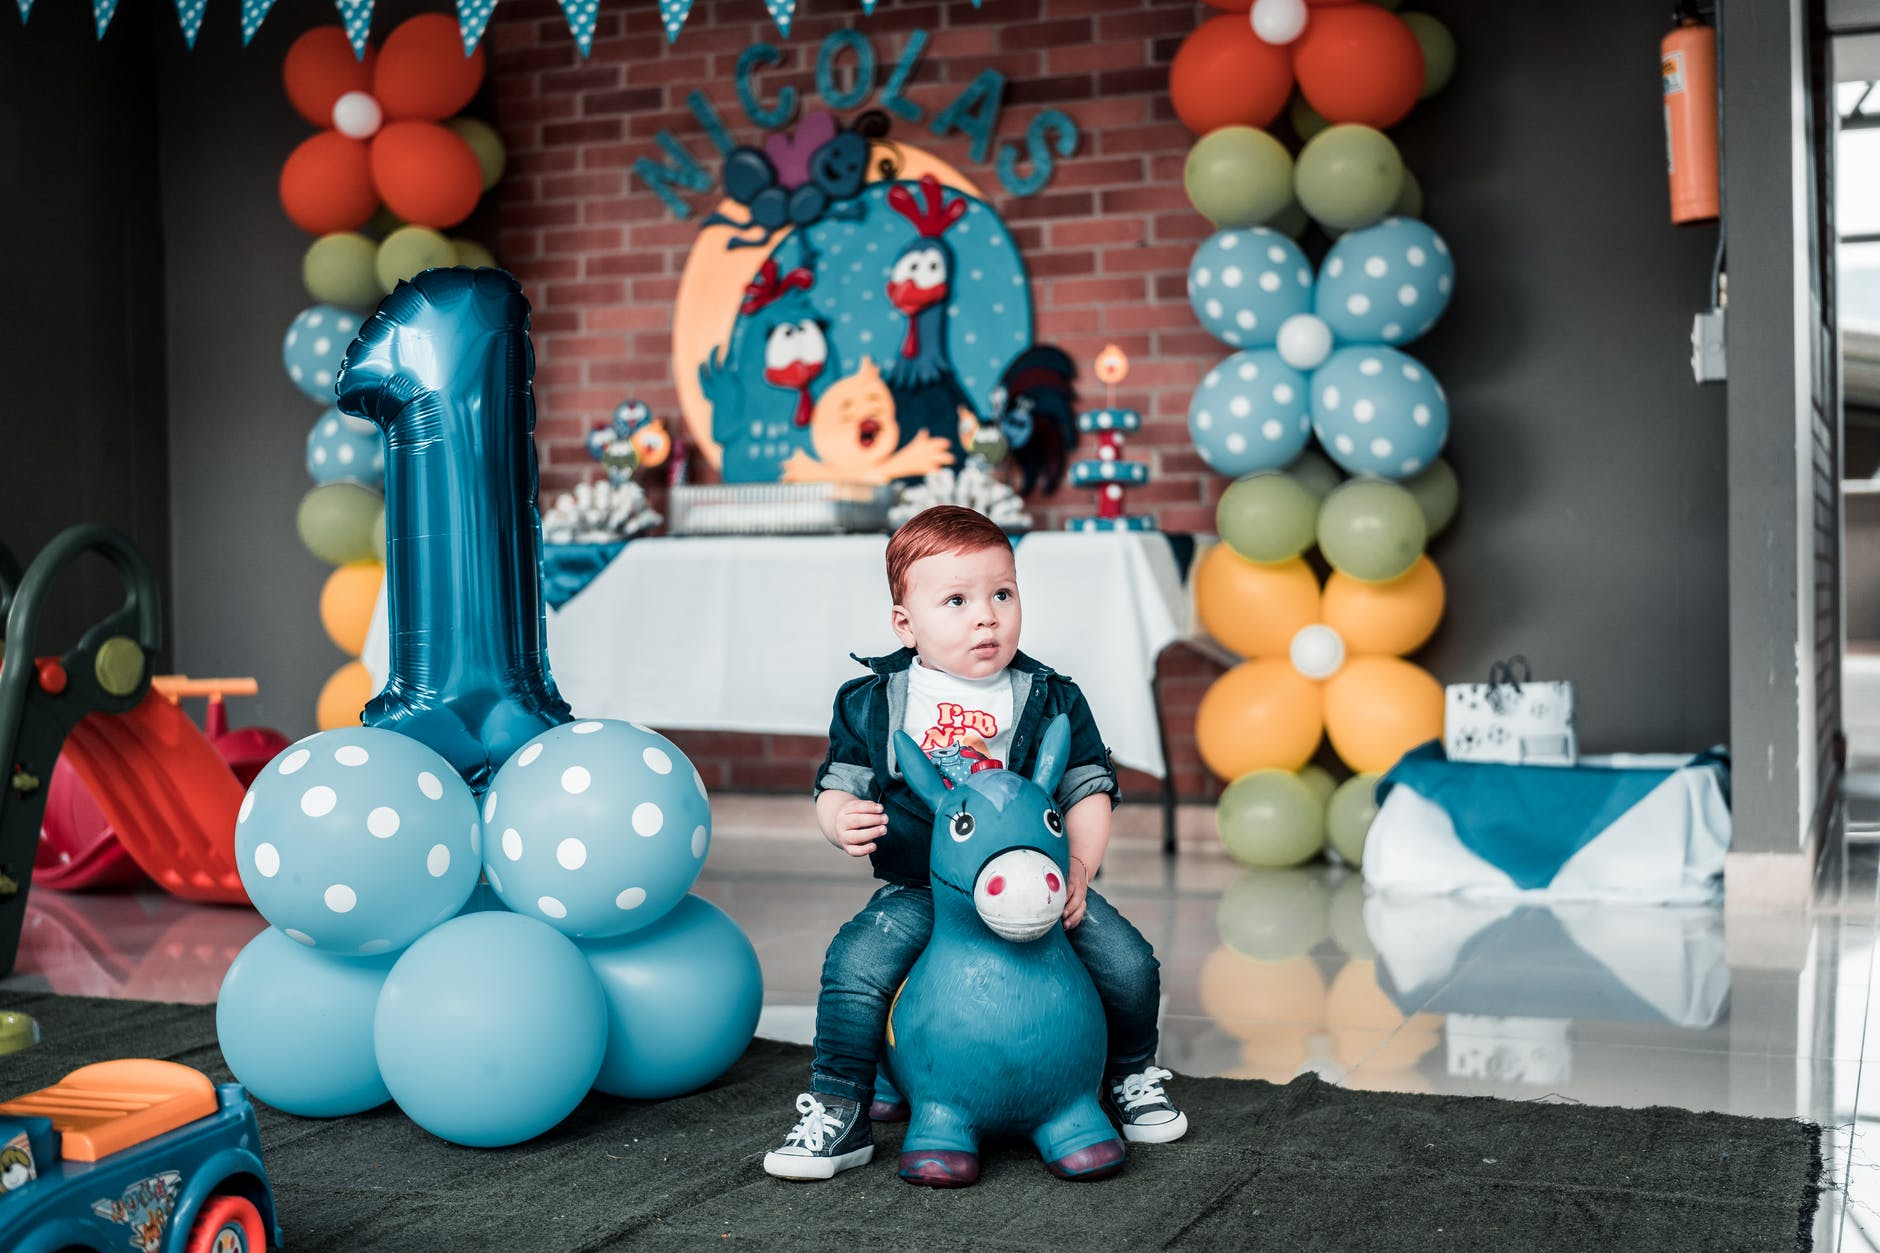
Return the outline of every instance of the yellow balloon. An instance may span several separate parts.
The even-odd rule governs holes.
[[[1356,657],[1324,685],[1323,706],[1327,734],[1336,753],[1356,772],[1386,772],[1409,750],[1430,740],[1442,738],[1445,695],[1440,684],[1422,668],[1396,657]]]
[[[1196,714],[1196,740],[1200,757],[1217,776],[1229,782],[1259,769],[1300,770],[1317,751],[1324,729],[1321,685],[1300,675],[1287,660],[1263,659],[1243,663],[1219,677],[1203,696]]]
[[[328,578],[320,596],[320,618],[327,635],[342,651],[355,658],[362,653],[383,578],[383,568],[378,562],[361,562],[337,567]]]
[[[1265,962],[1247,958],[1222,945],[1204,959],[1199,976],[1198,992],[1203,1011],[1226,1032],[1243,1042],[1272,1041],[1272,1029],[1279,1024],[1316,1031],[1323,1021],[1326,993],[1325,982],[1314,959],[1307,954],[1279,962]],[[1296,1059],[1269,1056],[1261,1059],[1273,1064],[1296,1063]]]
[[[1446,604],[1445,584],[1435,564],[1425,555],[1402,578],[1386,583],[1364,582],[1334,571],[1326,583],[1323,595],[1323,621],[1339,632],[1350,655],[1407,655],[1426,643],[1439,624]]]
[[[1286,656],[1296,632],[1319,621],[1320,592],[1316,577],[1304,561],[1296,558],[1272,565],[1260,565],[1244,559],[1223,543],[1207,550],[1194,577],[1197,611],[1202,627],[1219,643],[1242,657]]]
[[[362,662],[356,660],[347,663],[334,673],[322,688],[316,706],[316,724],[321,731],[360,725],[363,708],[378,690]]]
[[[1346,964],[1334,978],[1326,998],[1325,1013],[1337,1059],[1345,1066],[1394,1070],[1410,1067],[1440,1042],[1441,1015],[1419,1014],[1406,1017],[1379,986],[1374,962],[1354,959]]]

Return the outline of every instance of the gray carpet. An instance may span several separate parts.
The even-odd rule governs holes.
[[[977,1186],[952,1193],[910,1188],[893,1175],[900,1128],[880,1128],[876,1162],[824,1184],[786,1184],[763,1175],[760,1159],[795,1119],[793,1100],[807,1076],[808,1049],[759,1040],[723,1080],[704,1092],[658,1104],[593,1097],[547,1137],[509,1150],[469,1150],[431,1138],[391,1107],[349,1119],[314,1122],[260,1109],[264,1145],[289,1250],[501,1250],[694,1249],[738,1244],[764,1250],[1312,1249],[1317,1250],[1781,1250],[1808,1247],[1821,1165],[1818,1128],[1806,1123],[1689,1112],[1351,1092],[1305,1077],[1284,1086],[1223,1079],[1181,1079],[1177,1088],[1194,1128],[1179,1144],[1135,1147],[1122,1175],[1105,1182],[1074,1184],[1053,1180],[1026,1148],[994,1149]],[[72,1068],[106,1057],[144,1055],[196,1065],[220,1080],[229,1078],[214,1041],[213,1007],[0,993],[0,1007],[36,1015],[46,1041],[0,1061],[0,1093],[10,1096],[53,1082]]]

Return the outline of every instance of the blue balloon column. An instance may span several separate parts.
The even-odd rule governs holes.
[[[397,287],[349,350],[338,382],[343,406],[387,431],[388,576],[393,644],[390,679],[366,726],[324,732],[283,750],[255,779],[239,813],[235,849],[248,896],[271,925],[232,963],[217,1005],[218,1033],[231,1070],[263,1101],[305,1117],[347,1115],[393,1100],[421,1127],[455,1143],[489,1147],[522,1142],[558,1124],[591,1089],[643,1098],[673,1096],[712,1081],[739,1057],[753,1036],[763,993],[758,957],[735,921],[690,893],[711,843],[710,801],[700,774],[671,741],[634,723],[568,720],[544,656],[526,302],[507,273],[433,270]]]

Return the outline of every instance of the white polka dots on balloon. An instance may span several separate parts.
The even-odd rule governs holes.
[[[337,802],[337,794],[333,788],[321,784],[305,790],[300,799],[300,809],[307,817],[320,818],[332,812]]]
[[[280,761],[278,767],[279,773],[285,776],[294,774],[304,767],[311,758],[311,754],[309,750],[302,748],[290,751]]]
[[[335,751],[334,756],[335,761],[344,766],[355,767],[364,765],[371,759],[366,749],[357,745],[344,745]]]
[[[616,906],[622,910],[630,910],[638,908],[643,905],[647,898],[647,894],[644,889],[637,887],[630,887],[621,891],[615,899]]]
[[[540,755],[544,748],[538,743],[532,743],[524,748],[517,756],[517,764],[522,767],[532,764]]]
[[[448,872],[451,862],[451,857],[449,847],[443,844],[435,844],[427,854],[426,863],[427,871],[434,877],[441,877]]]
[[[1209,373],[1193,397],[1189,418],[1190,434],[1203,460],[1216,472],[1235,477],[1291,464],[1308,440],[1297,421],[1305,414],[1305,375],[1287,364],[1275,349],[1257,349],[1235,354]],[[1278,438],[1270,437],[1277,423]]]
[[[1263,347],[1271,345],[1280,326],[1289,316],[1310,311],[1311,290],[1295,282],[1295,276],[1302,268],[1310,278],[1305,256],[1291,239],[1266,227],[1218,232],[1200,245],[1189,268],[1189,299],[1199,321],[1214,336],[1233,347]],[[1259,246],[1251,250],[1244,246],[1249,240]]]
[[[382,806],[372,810],[367,817],[367,827],[371,834],[380,839],[387,839],[397,834],[400,824],[400,816],[396,810],[387,806]]]
[[[508,828],[502,833],[501,844],[504,855],[512,861],[518,861],[522,858],[523,845],[520,833],[514,828]]]
[[[439,777],[429,772],[421,772],[418,776],[418,785],[421,791],[426,798],[434,801],[442,798],[444,793],[442,784]]]
[[[570,837],[561,841],[557,848],[557,861],[565,870],[578,870],[587,862],[587,849],[580,839]]]
[[[351,912],[357,904],[357,895],[351,887],[343,884],[333,884],[326,889],[323,895],[324,902],[329,909],[336,913],[342,914]]]
[[[1382,343],[1394,345],[1410,341],[1444,312],[1453,282],[1453,266],[1436,232],[1420,220],[1389,217],[1370,227],[1346,233],[1333,245],[1322,270],[1315,297],[1315,310],[1331,324],[1340,344]]]
[[[564,770],[561,777],[561,787],[572,796],[586,792],[591,785],[592,780],[589,770],[580,766],[572,766]]]
[[[1349,474],[1398,479],[1408,476],[1403,467],[1407,462],[1426,467],[1439,453],[1447,436],[1447,406],[1434,379],[1407,355],[1381,346],[1339,349],[1315,376],[1319,387],[1311,415],[1319,440],[1337,464]],[[1323,392],[1336,387],[1350,403],[1334,407],[1322,403]]]
[[[269,843],[261,843],[255,849],[253,855],[253,863],[257,871],[264,877],[271,878],[278,874],[281,864],[280,854],[277,848]]]
[[[631,818],[633,830],[642,837],[650,837],[658,834],[664,823],[664,815],[658,804],[651,802],[645,802],[635,807]]]

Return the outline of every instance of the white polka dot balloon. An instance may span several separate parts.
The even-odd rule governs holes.
[[[1209,371],[1191,398],[1189,432],[1202,459],[1216,472],[1236,478],[1260,471],[1282,469],[1294,460],[1310,440],[1308,376],[1286,364],[1271,348],[1237,352]]]
[[[1201,244],[1190,263],[1188,296],[1198,321],[1219,340],[1237,349],[1272,346],[1282,324],[1290,317],[1311,311],[1313,277],[1309,263],[1297,244],[1284,234],[1261,226],[1220,231]]]
[[[1315,311],[1342,344],[1380,343],[1398,346],[1426,334],[1447,308],[1454,282],[1454,264],[1449,248],[1437,232],[1417,219],[1394,217],[1342,236],[1330,249],[1321,267],[1314,299]]]
[[[332,305],[321,304],[308,307],[295,317],[283,339],[282,352],[283,368],[296,387],[312,399],[330,405],[336,400],[335,379],[346,350],[360,329],[360,316]]]
[[[309,432],[306,447],[306,465],[310,477],[319,484],[341,481],[357,482],[376,491],[382,487],[384,472],[383,435],[374,423],[345,414],[332,407],[319,418]]]
[[[475,887],[480,863],[480,835],[473,794],[439,754],[415,740],[388,730],[354,727],[320,733],[285,749],[258,774],[239,811],[234,843],[243,886],[260,914],[292,939],[333,954],[368,955],[397,951],[460,910]]]
[[[1313,427],[1326,453],[1347,473],[1400,480],[1416,476],[1434,462],[1447,437],[1448,408],[1444,391],[1427,368],[1407,354],[1382,346],[1356,346],[1339,349],[1311,378],[1311,404]]]
[[[571,937],[600,938],[634,932],[659,919],[686,895],[701,870],[710,839],[711,808],[701,778],[683,753],[665,737],[630,722],[586,719],[552,728],[529,741],[498,771],[484,797],[485,863],[488,880],[510,910],[544,921]]]

